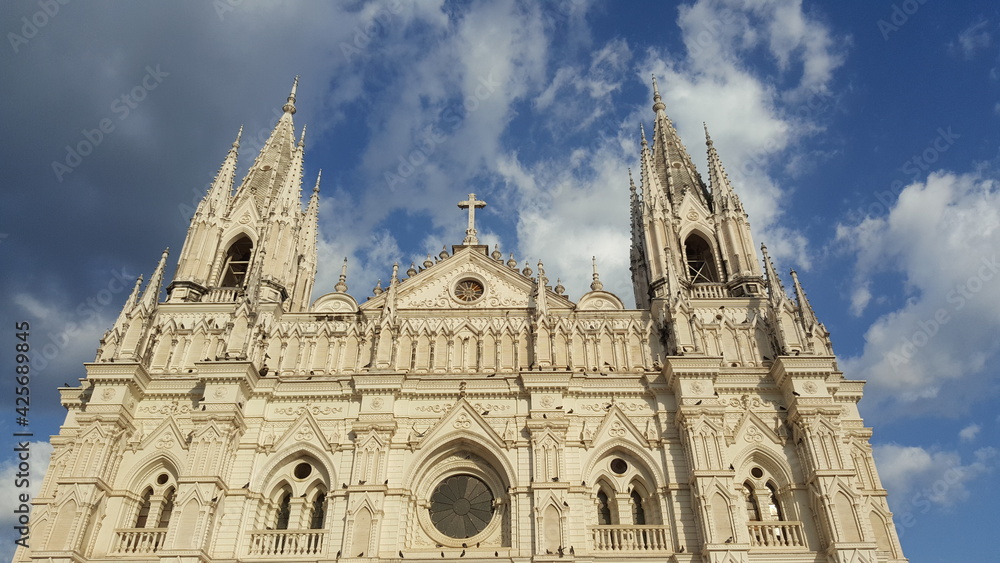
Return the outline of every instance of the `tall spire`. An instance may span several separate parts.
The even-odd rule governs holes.
[[[546,285],[548,280],[545,275],[544,266],[541,260],[539,260],[537,266],[538,269],[536,283],[535,308],[536,316],[542,316],[547,314]]]
[[[199,206],[198,213],[223,214],[228,206],[232,192],[238,161],[238,151],[243,130],[242,124],[234,141],[211,185],[205,198]]]
[[[653,77],[655,122],[652,154],[656,171],[662,185],[675,205],[679,203],[684,194],[691,192],[707,209],[709,197],[707,190],[675,128],[667,114],[654,77]]]
[[[295,103],[296,99],[296,92],[299,79],[299,76],[297,75],[294,80],[291,90],[286,102],[282,108],[285,113],[294,114],[296,111]]]

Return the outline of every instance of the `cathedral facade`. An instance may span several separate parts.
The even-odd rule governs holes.
[[[295,87],[277,124],[243,181],[235,186],[239,136],[195,213],[171,280],[165,251],[145,288],[140,278],[79,386],[59,389],[68,412],[34,508],[28,549],[20,548],[14,561],[58,563],[129,561],[157,562],[390,561],[668,561],[678,563],[884,563],[904,560],[858,407],[863,385],[839,372],[827,331],[817,319],[794,272],[790,298],[763,246],[758,257],[746,213],[708,138],[708,183],[702,179],[668,116],[654,82],[652,142],[642,133],[639,188],[631,179],[631,267],[636,309],[604,289],[595,264],[591,289],[574,302],[539,262],[534,269],[478,242],[474,213],[485,204],[472,193],[459,204],[469,216],[465,240],[403,270],[392,264],[390,281],[361,304],[348,293],[346,261],[335,290],[313,300],[320,180],[302,210],[303,139],[293,127]]]

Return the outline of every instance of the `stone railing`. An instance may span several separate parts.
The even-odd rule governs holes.
[[[156,552],[163,547],[167,531],[166,528],[133,528],[129,529],[120,529],[116,530],[115,542],[112,553],[126,555],[133,555],[151,554]]]
[[[695,298],[709,299],[710,298],[726,298],[730,297],[728,287],[722,283],[697,283],[690,286],[692,291],[691,296]]]
[[[806,547],[801,523],[794,521],[751,521],[748,526],[751,546],[772,548],[779,547]]]
[[[324,549],[325,532],[320,530],[258,530],[251,532],[249,555],[255,556],[317,555],[322,553]]]
[[[593,546],[594,552],[630,552],[663,551],[669,550],[668,533],[668,527],[659,525],[609,525],[591,527]]]
[[[205,296],[202,302],[217,303],[224,303],[235,302],[237,297],[242,294],[242,289],[234,287],[218,287],[210,290]]]

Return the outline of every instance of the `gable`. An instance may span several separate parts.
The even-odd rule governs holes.
[[[521,272],[485,255],[479,246],[458,247],[455,254],[419,272],[414,276],[401,280],[396,288],[395,307],[397,311],[428,309],[478,310],[500,308],[534,308],[535,281]],[[547,288],[546,293],[546,304],[549,309],[573,309],[573,303]],[[388,298],[388,291],[360,305],[361,310],[381,309]],[[470,291],[481,291],[481,296],[466,301],[459,297],[457,288],[465,282],[472,282],[467,286]]]

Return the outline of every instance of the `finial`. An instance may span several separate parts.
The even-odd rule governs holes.
[[[398,281],[398,272],[399,266],[398,262],[394,262],[393,266],[391,279],[390,281],[390,285],[395,285]]]
[[[418,273],[416,269],[415,265],[412,261],[411,264],[406,273],[408,277],[412,277]]]
[[[540,259],[537,264],[539,281],[543,284],[547,282],[547,278],[545,276],[544,266],[542,261]]]
[[[665,105],[662,101],[658,88],[655,76],[653,74],[652,79],[654,94],[653,98],[654,102],[652,109],[657,112],[665,110]]]
[[[348,261],[347,257],[345,257],[342,268],[338,283],[335,286],[335,290],[338,292],[343,293],[347,291],[348,287],[346,283],[347,265]]]
[[[522,270],[522,274],[526,277],[531,277],[533,272],[532,271],[532,270],[528,264],[528,260],[526,258],[524,267]]]
[[[641,142],[642,146],[645,147],[648,145],[644,130],[644,126],[640,121]]]
[[[439,254],[440,259],[444,260],[448,258],[449,256],[448,250],[446,245],[443,245],[443,249]]]
[[[500,261],[502,260],[502,254],[499,250],[498,245],[496,243],[493,251],[490,256],[495,260]]]
[[[707,128],[707,123],[703,122],[704,131],[705,131],[706,142],[707,146],[711,147],[713,146],[713,142],[710,136],[709,132]]]
[[[318,172],[316,181],[315,185],[313,189],[313,193],[318,193],[319,191],[322,172],[321,168]]]
[[[295,105],[296,97],[296,93],[299,76],[297,75],[294,80],[292,88],[287,100],[282,109],[286,113],[294,114],[296,111]]]
[[[428,252],[426,259],[422,264],[424,269],[430,268],[435,263],[431,260],[431,256]]]
[[[302,147],[304,147],[304,142],[306,131],[306,125],[303,125],[299,141],[298,140],[297,146]]]
[[[240,145],[240,142],[244,126],[241,124],[237,135],[235,140],[232,145],[233,150],[234,149],[238,149]]]
[[[517,262],[515,258],[513,253],[510,253],[510,256],[507,262],[506,261],[507,266],[511,269],[516,270],[517,266]]]
[[[381,285],[381,280],[379,279],[376,286],[373,289],[373,293],[377,296],[383,293],[384,291]]]
[[[632,173],[630,166],[628,169],[628,173],[630,184],[630,192],[635,193],[637,189],[635,185]]]
[[[595,291],[599,291],[603,289],[603,283],[600,281],[596,263],[596,256],[593,256],[592,259],[593,277],[593,281],[590,285],[591,290]]]
[[[557,278],[557,283],[555,287],[554,288],[554,292],[558,295],[563,295],[565,292],[565,288],[561,283],[561,279]]]

